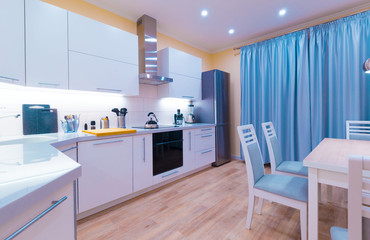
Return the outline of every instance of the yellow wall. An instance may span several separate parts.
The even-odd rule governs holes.
[[[212,68],[221,70],[230,73],[230,79],[229,94],[230,98],[229,107],[231,127],[231,151],[232,155],[236,156],[240,156],[240,143],[236,127],[240,125],[240,107],[241,100],[240,71],[240,55],[235,55],[234,49],[229,49],[224,51],[213,54],[211,58],[212,64]]]
[[[236,129],[240,121],[240,55],[235,56],[233,50],[231,49],[214,54],[208,53],[165,35],[161,33],[158,33],[158,50],[168,47],[172,47],[198,57],[202,58],[202,70],[207,71],[213,69],[219,69],[230,73],[231,78],[230,87],[230,104],[231,126],[231,135],[232,155],[240,156],[238,135]],[[127,19],[111,12],[98,7],[82,0],[41,0],[43,1],[76,13],[104,23],[118,28],[131,33],[136,34],[136,22]]]
[[[104,23],[134,34],[137,34],[136,23],[123,17],[89,3],[82,0],[41,0],[43,1],[62,8]],[[202,70],[206,71],[211,69],[211,54],[186,44],[182,42],[172,38],[158,32],[158,50],[168,47],[172,47],[195,56],[202,58]]]

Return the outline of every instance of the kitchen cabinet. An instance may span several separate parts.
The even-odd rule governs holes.
[[[149,187],[153,184],[152,179],[153,181],[153,168],[152,141],[152,137],[151,133],[146,135],[133,136],[133,191],[135,192]]]
[[[70,52],[69,56],[70,68],[70,89],[80,90],[95,91],[118,93],[130,95],[134,95],[138,94],[138,66],[121,62],[97,57],[75,52]]]
[[[68,88],[68,45],[67,38],[68,34],[67,17],[67,11],[62,9],[38,0],[25,0],[25,7],[26,59],[26,86],[57,88],[66,89]]]
[[[76,143],[71,144],[66,145],[58,147],[57,148],[57,149],[67,156],[73,160],[77,162],[77,147]]]
[[[123,62],[131,64],[138,65],[138,36],[108,25],[74,13],[70,12],[68,13],[69,21],[69,50],[109,59]]]
[[[211,128],[203,128],[195,130],[195,152],[196,150],[195,157],[195,168],[203,167],[212,163],[215,162],[215,128],[213,127]]]
[[[58,240],[75,239],[75,226],[74,204],[73,185],[70,183],[44,199],[37,203],[21,214],[13,219],[9,219],[9,221],[0,228],[0,239],[4,239],[14,233],[28,223],[33,220],[46,210],[52,206],[56,206],[55,207],[29,226],[19,233],[15,238],[16,240],[43,239],[53,239]],[[59,205],[55,203],[59,201]]]
[[[201,83],[202,63],[201,58],[196,57],[178,50],[171,48],[166,48],[158,51],[158,74],[164,76],[168,77],[173,78],[173,82],[168,84],[163,84],[158,86],[158,93],[159,97],[189,98],[190,99],[201,99]]]
[[[184,171],[187,172],[193,170],[195,167],[195,130],[184,130],[183,133],[183,140],[184,138],[183,147],[183,163]]]
[[[119,93],[126,95],[139,95],[138,52],[138,39],[136,35],[121,30],[97,21],[69,12],[69,65],[70,89]]]
[[[82,175],[78,181],[79,203],[79,213],[81,213],[94,208],[132,193],[132,184],[133,180],[132,167],[132,150],[133,142],[132,137],[122,137],[118,138],[112,138],[100,140],[78,142],[78,161],[82,167]]]
[[[12,83],[21,85],[25,85],[25,52],[24,29],[24,0],[2,0],[0,3],[0,31],[3,35],[0,39],[0,82]]]

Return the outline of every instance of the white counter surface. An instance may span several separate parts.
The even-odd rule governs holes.
[[[101,137],[80,132],[76,133],[62,133],[31,135],[18,137],[0,138],[0,226],[12,218],[16,216],[65,185],[81,176],[81,166],[77,163],[56,149],[58,147],[78,142],[126,136],[132,136],[140,134],[148,134],[160,132],[208,127],[214,127],[214,124],[188,124],[180,127],[152,129],[136,129],[137,133],[132,134],[116,135]]]

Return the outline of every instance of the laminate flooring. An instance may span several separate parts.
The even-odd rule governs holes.
[[[257,205],[256,201],[251,230],[245,229],[248,201],[248,185],[244,161],[234,160],[222,166],[209,168],[125,202],[103,211],[78,221],[77,228],[77,240],[92,240],[96,239],[113,240],[129,239],[138,240],[176,239],[195,240],[207,240],[228,239],[232,240],[245,239],[300,239],[300,230],[299,211],[279,204],[265,201],[261,216],[256,213]],[[343,227],[347,226],[347,211],[345,207],[346,203],[342,200],[343,190],[338,188],[333,188],[333,202],[329,203],[325,201],[326,187],[322,186],[323,203],[319,203],[319,240],[330,239],[330,227],[334,225]],[[267,166],[266,173],[271,172]]]

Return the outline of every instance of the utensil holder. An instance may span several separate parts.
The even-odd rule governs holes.
[[[79,127],[80,120],[78,119],[69,119],[65,121],[61,121],[62,128],[64,132],[64,133],[68,133],[77,132]]]

